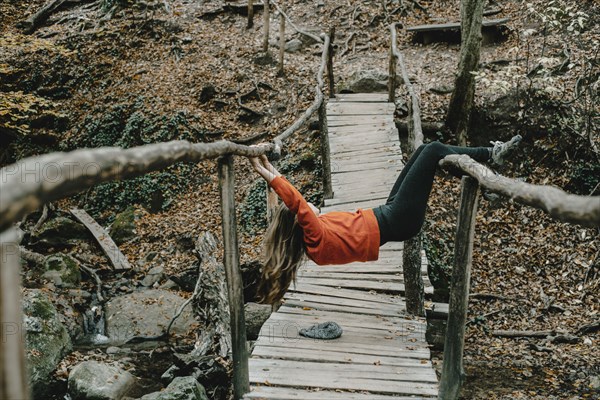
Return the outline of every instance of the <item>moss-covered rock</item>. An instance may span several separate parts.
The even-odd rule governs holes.
[[[45,261],[45,272],[41,277],[51,280],[55,285],[65,287],[74,287],[78,286],[81,280],[81,273],[77,261],[67,254],[58,253],[47,257]]]
[[[64,217],[58,217],[48,221],[40,227],[39,231],[32,235],[31,240],[32,244],[50,246],[64,246],[69,245],[78,240],[86,240],[90,238],[90,233],[83,225],[68,218]]]
[[[54,370],[62,358],[72,350],[72,342],[67,330],[61,322],[57,311],[46,294],[39,290],[26,290],[23,297],[24,323],[26,334],[27,364],[30,384],[35,398],[46,398],[50,372]]]
[[[117,215],[113,223],[109,229],[109,234],[116,244],[121,244],[136,237],[135,216],[135,207],[128,207],[126,210]]]

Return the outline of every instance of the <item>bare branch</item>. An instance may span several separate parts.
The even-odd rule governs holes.
[[[593,227],[600,226],[600,197],[584,196],[569,194],[558,188],[549,186],[543,186],[526,183],[497,174],[485,166],[478,163],[468,156],[464,155],[449,155],[439,162],[442,167],[457,167],[471,176],[477,179],[482,186],[491,191],[508,197],[513,200],[546,211],[551,217],[563,221]]]

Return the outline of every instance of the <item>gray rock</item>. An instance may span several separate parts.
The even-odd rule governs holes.
[[[72,342],[67,330],[60,320],[58,312],[47,296],[39,290],[26,289],[23,298],[24,322],[26,342],[26,353],[30,384],[35,398],[45,398],[47,394],[49,375],[56,367],[62,358],[72,350]]]
[[[388,74],[375,70],[362,70],[354,72],[349,79],[340,86],[340,91],[346,92],[361,93],[388,92]]]
[[[171,382],[165,390],[149,394],[142,397],[141,400],[208,400],[204,387],[197,382],[195,378],[187,376],[189,377],[177,377]]]
[[[55,286],[72,288],[80,284],[81,278],[81,273],[77,261],[67,254],[56,253],[58,254],[51,255],[46,258],[44,266],[46,271],[41,277],[53,282]]]
[[[137,236],[135,222],[135,211],[134,207],[128,207],[126,210],[116,216],[116,217],[109,229],[109,234],[116,244],[121,244],[125,242],[135,238]]]
[[[106,333],[113,344],[122,343],[135,336],[155,336],[163,333],[177,308],[184,302],[184,298],[170,291],[157,289],[150,289],[127,294],[114,298],[105,305],[106,321]],[[185,334],[197,325],[193,315],[191,305],[188,305],[170,329],[173,334]]]
[[[161,280],[163,278],[164,274],[164,267],[160,266],[158,266],[151,269],[141,282],[143,286],[150,287]]]
[[[257,340],[260,330],[262,326],[271,314],[272,309],[271,305],[265,304],[249,303],[244,304],[245,311],[246,335],[248,340]]]
[[[592,390],[596,391],[600,391],[600,375],[594,375],[589,377],[589,386]]]
[[[50,246],[59,246],[63,247],[67,244],[71,244],[77,240],[85,240],[91,237],[91,236],[87,229],[81,224],[65,217],[58,217],[45,222],[36,233],[32,234],[30,241],[32,244]]]
[[[75,366],[69,375],[68,384],[68,391],[73,400],[117,400],[122,399],[127,392],[134,385],[135,381],[134,377],[128,372],[117,367],[104,364],[94,361],[86,361]]]
[[[292,39],[285,44],[285,51],[291,53],[297,52],[297,51],[301,50],[303,46],[303,42],[299,39]]]

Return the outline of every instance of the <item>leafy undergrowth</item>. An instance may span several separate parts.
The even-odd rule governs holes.
[[[119,145],[127,147],[171,139],[185,139],[197,142],[242,138],[263,132],[267,141],[292,123],[313,101],[315,76],[320,60],[320,45],[308,44],[299,52],[286,55],[285,76],[278,76],[276,65],[255,63],[261,47],[262,19],[257,15],[254,28],[246,29],[246,17],[227,11],[203,17],[217,2],[167,1],[170,10],[122,9],[107,19],[82,7],[60,12],[33,36],[19,35],[13,24],[45,3],[41,0],[0,4],[4,22],[0,55],[0,102],[0,138],[9,144],[0,155],[0,165],[28,155],[86,146]],[[499,199],[481,200],[478,216],[471,292],[490,293],[504,298],[471,300],[464,361],[468,375],[463,399],[537,399],[594,397],[590,385],[600,371],[597,356],[599,334],[579,334],[579,343],[547,343],[540,339],[502,339],[492,336],[493,329],[534,330],[560,329],[575,334],[582,325],[599,320],[599,231],[557,222],[538,211]],[[510,100],[520,108],[498,110],[511,117],[502,129],[481,124],[480,144],[490,132],[504,140],[516,131],[525,135],[523,149],[502,173],[535,183],[555,185],[586,194],[597,190],[598,160],[580,148],[598,146],[596,98],[590,90],[597,75],[597,10],[591,1],[579,3],[569,16],[554,14],[544,1],[531,1],[537,15],[521,2],[503,2],[499,17],[510,17],[510,34],[503,44],[482,47],[482,73],[478,75],[477,106],[489,116],[501,96],[525,89],[547,93],[547,103]],[[113,219],[116,212],[131,204],[137,208],[137,238],[121,247],[132,264],[153,251],[162,257],[167,275],[189,269],[196,257],[181,249],[180,242],[208,230],[220,238],[221,220],[216,163],[208,160],[195,166],[182,166],[136,181],[101,186],[81,196],[57,203],[65,210],[74,203],[87,208],[105,225]],[[387,69],[389,23],[401,21],[405,26],[459,19],[458,1],[422,1],[425,12],[411,2],[301,2],[285,5],[292,20],[317,33],[336,25],[336,83],[360,69]],[[424,121],[441,121],[450,97],[435,90],[452,85],[459,50],[456,44],[415,45],[406,30],[399,30],[399,42],[410,76],[420,94]],[[249,263],[259,258],[264,206],[259,186],[245,159],[235,159],[239,213],[241,262]],[[433,260],[438,265],[451,265],[459,184],[455,179],[436,180],[426,230]],[[303,130],[292,138],[278,167],[316,204],[320,197],[319,143],[315,132]],[[107,285],[119,280],[98,251],[97,265]],[[55,125],[22,123],[36,113],[55,117]],[[141,280],[146,272],[142,266],[129,276],[133,282]],[[278,20],[271,19],[271,40],[275,42]],[[575,145],[566,145],[559,131],[574,137]],[[560,103],[560,112],[550,111],[550,104]],[[563,43],[570,43],[566,64]],[[288,25],[287,38],[298,37]],[[7,108],[16,120],[5,117]],[[241,109],[240,103],[257,113]],[[563,29],[554,29],[558,20]]]

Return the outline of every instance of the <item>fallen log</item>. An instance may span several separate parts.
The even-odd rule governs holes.
[[[81,209],[71,209],[70,211],[75,217],[79,221],[90,231],[112,264],[115,270],[129,270],[131,267],[127,259],[119,249],[116,244],[108,234],[105,229],[98,224],[88,213]]]
[[[549,336],[555,336],[557,332],[553,330],[531,331],[507,330],[495,330],[491,332],[493,336],[501,337],[516,338],[522,337],[545,338]]]

